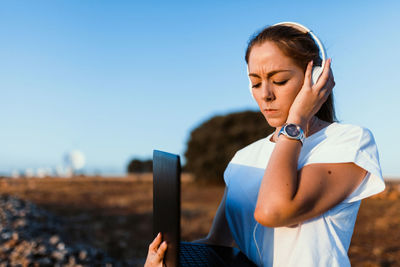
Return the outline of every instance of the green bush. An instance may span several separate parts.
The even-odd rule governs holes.
[[[185,166],[186,170],[193,173],[197,181],[223,183],[223,173],[227,165],[235,153],[235,152],[253,142],[265,137],[273,132],[274,128],[270,127],[263,116],[259,111],[244,111],[221,116],[216,116],[204,122],[192,131],[187,146],[187,151],[185,152],[186,162]]]
[[[139,173],[152,172],[152,160],[146,160],[132,159],[128,165],[127,170],[128,173]]]

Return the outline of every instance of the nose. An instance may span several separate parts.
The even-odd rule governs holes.
[[[269,102],[275,99],[275,96],[271,87],[268,83],[269,82],[263,82],[262,85],[262,90],[261,95],[262,99],[268,102]]]

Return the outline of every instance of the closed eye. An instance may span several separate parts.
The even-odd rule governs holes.
[[[274,81],[273,83],[279,86],[286,84],[286,82],[289,80],[285,80],[283,81],[279,81],[281,82]]]
[[[256,88],[260,87],[261,83],[257,83],[257,84],[252,85],[252,88]]]

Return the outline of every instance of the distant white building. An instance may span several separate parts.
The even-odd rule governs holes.
[[[31,168],[27,168],[25,171],[24,175],[26,178],[30,178],[34,176],[34,170]]]
[[[69,176],[73,176],[74,173],[78,170],[82,169],[85,165],[86,162],[84,154],[81,151],[77,150],[73,150],[65,155],[65,162],[67,167],[66,170],[66,175]]]
[[[11,177],[14,178],[19,178],[21,176],[18,170],[13,170],[11,173]]]

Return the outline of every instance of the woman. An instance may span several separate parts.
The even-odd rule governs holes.
[[[323,67],[323,71],[317,82],[313,84],[312,72],[313,64],[321,62],[320,50],[308,30],[303,25],[287,23],[266,28],[250,40],[245,57],[247,64],[252,93],[261,111],[269,125],[276,128],[275,132],[269,136],[253,143],[237,152],[226,169],[224,175],[226,186],[225,192],[208,236],[196,242],[224,245],[236,244],[247,257],[259,266],[351,266],[347,254],[359,207],[362,199],[382,191],[385,187],[381,173],[376,145],[372,134],[365,128],[335,122],[335,118],[331,91],[335,84],[330,68],[331,60],[327,60]],[[145,266],[162,266],[162,259],[167,247],[159,235],[149,246],[149,252]]]

